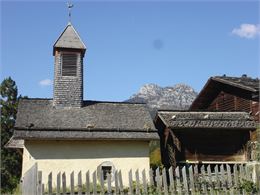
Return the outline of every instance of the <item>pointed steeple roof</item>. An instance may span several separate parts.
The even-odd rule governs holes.
[[[68,24],[55,43],[53,47],[53,53],[54,55],[55,48],[63,48],[78,49],[82,49],[85,53],[86,48],[85,44],[84,44],[76,30],[74,29],[73,25],[69,22]]]

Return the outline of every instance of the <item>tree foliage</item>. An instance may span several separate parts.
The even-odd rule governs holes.
[[[149,146],[150,148],[150,166],[155,169],[156,168],[158,167],[162,167],[161,160],[160,146],[160,142],[158,141],[151,141]]]
[[[0,102],[1,110],[1,193],[5,193],[7,192],[12,193],[16,187],[19,181],[21,174],[21,156],[17,150],[5,148],[6,143],[7,143],[13,134],[13,128],[15,124],[16,115],[17,111],[18,100],[17,96],[18,90],[15,82],[10,77],[5,79],[4,79],[0,86],[0,92],[1,98]]]

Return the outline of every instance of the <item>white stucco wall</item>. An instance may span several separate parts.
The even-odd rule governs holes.
[[[92,182],[92,173],[96,170],[99,165],[105,161],[109,161],[113,163],[116,169],[122,171],[123,185],[128,186],[128,172],[131,168],[133,171],[133,179],[135,170],[139,169],[141,178],[141,171],[145,169],[147,177],[148,179],[149,165],[149,142],[145,141],[25,141],[25,145],[23,157],[23,163],[22,172],[23,176],[37,161],[39,171],[40,169],[43,173],[43,183],[47,182],[48,175],[51,171],[53,175],[54,185],[56,184],[56,174],[66,172],[67,184],[69,184],[70,173],[74,170],[75,178],[75,184],[77,184],[77,175],[79,171],[82,171],[83,178],[83,182],[85,182],[85,174],[88,169],[90,172],[91,180]]]

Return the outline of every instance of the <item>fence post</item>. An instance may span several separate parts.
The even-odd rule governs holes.
[[[167,179],[166,170],[167,169],[163,168],[162,173],[163,185],[164,191],[164,195],[168,195],[168,188]]]
[[[136,179],[136,194],[140,194],[140,185],[139,174],[139,170],[137,169],[135,173]]]
[[[207,194],[206,182],[206,178],[205,167],[203,164],[201,167],[202,181],[202,188],[203,194]]]
[[[22,195],[35,195],[37,192],[37,182],[38,166],[36,162],[25,174],[23,178],[22,189]]]
[[[111,195],[111,191],[112,193],[111,188],[111,174],[108,174],[107,177],[107,191],[108,195]]]
[[[182,190],[181,186],[182,188],[180,181],[180,175],[179,166],[177,166],[175,170],[176,183],[177,187],[176,185],[177,189],[175,190],[177,190],[177,194],[180,195],[182,194]]]
[[[244,169],[243,164],[240,164],[239,169],[239,170],[240,183],[241,183],[245,182],[243,181],[245,178],[245,173]],[[245,189],[242,189],[242,193],[243,195],[246,194]]]
[[[62,187],[63,195],[66,195],[66,176],[65,171],[62,175]]]
[[[70,179],[71,193],[69,194],[74,195],[74,170],[70,175]]]
[[[82,173],[81,170],[78,174],[78,195],[82,195]]]
[[[60,191],[61,183],[61,174],[60,171],[57,175],[57,187],[56,185],[57,191],[57,195],[60,195],[61,189]]]
[[[93,194],[96,195],[97,193],[97,180],[96,171],[94,171],[93,174]]]
[[[38,171],[37,180],[38,180],[37,183],[37,195],[43,195],[42,192],[42,171]]]
[[[213,185],[212,178],[211,169],[210,165],[207,166],[207,170],[209,181],[209,185],[210,195],[214,195],[213,189]]]
[[[173,175],[173,171],[172,166],[171,166],[168,171],[169,172],[170,186],[169,190],[171,194],[172,195],[176,194],[173,192],[175,192],[175,188]]]
[[[44,195],[44,190],[45,188],[43,183],[41,188],[42,190],[41,194]]]
[[[195,195],[195,188],[194,181],[193,168],[191,164],[189,167],[189,176],[190,184],[191,194],[194,195]]]
[[[245,175],[247,180],[251,181],[252,179],[252,175],[250,170],[250,166],[249,168],[248,164],[246,164],[245,169]]]
[[[152,167],[149,171],[149,180],[150,184],[149,182],[150,186],[154,186],[154,182],[153,173]]]
[[[188,183],[187,179],[186,170],[186,166],[183,166],[182,171],[182,175],[184,186],[184,190],[186,195],[187,194],[188,195],[189,193]]]
[[[194,167],[194,175],[195,187],[195,191],[196,189],[199,190],[199,174],[198,167],[197,163]]]
[[[228,180],[227,184],[228,182],[228,186],[230,193],[230,195],[234,195],[234,191],[233,184],[232,180],[231,171],[230,165],[226,164],[227,170],[227,176]]]
[[[90,195],[90,175],[88,170],[86,173],[86,195]]]
[[[217,192],[217,195],[219,195],[220,186],[220,182],[219,175],[218,165],[215,165],[214,169],[216,180],[215,188]]]
[[[100,179],[99,177],[100,181],[101,189],[100,190],[102,191],[99,193],[103,195],[105,190],[104,189],[104,173],[101,169],[100,174]]]
[[[222,163],[220,167],[221,175],[222,179],[221,180],[222,184],[222,188],[223,188],[225,195],[227,192],[227,187],[225,173],[224,166]]]
[[[119,194],[119,190],[118,177],[118,170],[115,170],[114,178],[115,182],[115,193],[116,195]]]
[[[128,175],[129,179],[129,191],[130,195],[133,195],[133,190],[132,177],[132,170],[131,168]]]
[[[161,182],[160,171],[159,166],[156,170],[156,178],[155,176],[156,180],[155,178],[156,182],[157,192],[159,194],[161,194]]]
[[[238,177],[237,164],[235,164],[233,168],[234,178],[234,186],[237,192],[238,186]]]
[[[147,195],[147,186],[146,175],[145,168],[142,172],[143,188],[143,193],[146,195]]]
[[[123,183],[122,178],[122,174],[120,169],[119,172],[119,176],[118,174],[119,178],[118,177],[119,181],[120,194],[124,194]]]
[[[242,164],[240,164],[239,167],[239,174],[240,182],[243,182],[243,180],[245,176],[244,168]]]
[[[48,176],[48,194],[51,195],[52,195],[52,172],[50,172],[50,174]]]

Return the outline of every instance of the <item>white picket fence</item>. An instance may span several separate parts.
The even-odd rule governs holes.
[[[164,169],[157,168],[155,171],[151,169],[148,176],[145,171],[131,170],[128,173],[128,183],[124,185],[122,178],[122,174],[120,170],[116,170],[113,174],[113,183],[109,174],[105,182],[101,173],[99,177],[96,171],[92,174],[88,171],[85,173],[80,172],[76,173],[72,172],[69,178],[66,178],[66,173],[58,173],[56,176],[49,172],[48,183],[42,183],[42,172],[37,170],[37,165],[33,166],[24,178],[23,185],[23,195],[59,195],[63,194],[78,195],[103,194],[117,195],[128,194],[130,195],[137,194],[181,195],[190,195],[204,194],[215,195],[226,194],[233,195],[260,194],[260,191],[252,191],[260,187],[260,170],[257,170],[257,174],[255,178],[252,178],[253,174],[251,168],[242,164],[228,165],[230,164],[213,165],[193,165],[174,168],[170,167],[169,169],[163,168]],[[247,188],[242,186],[253,187],[251,192],[246,192]],[[71,185],[66,185],[69,179]],[[252,182],[254,179],[255,183]]]

